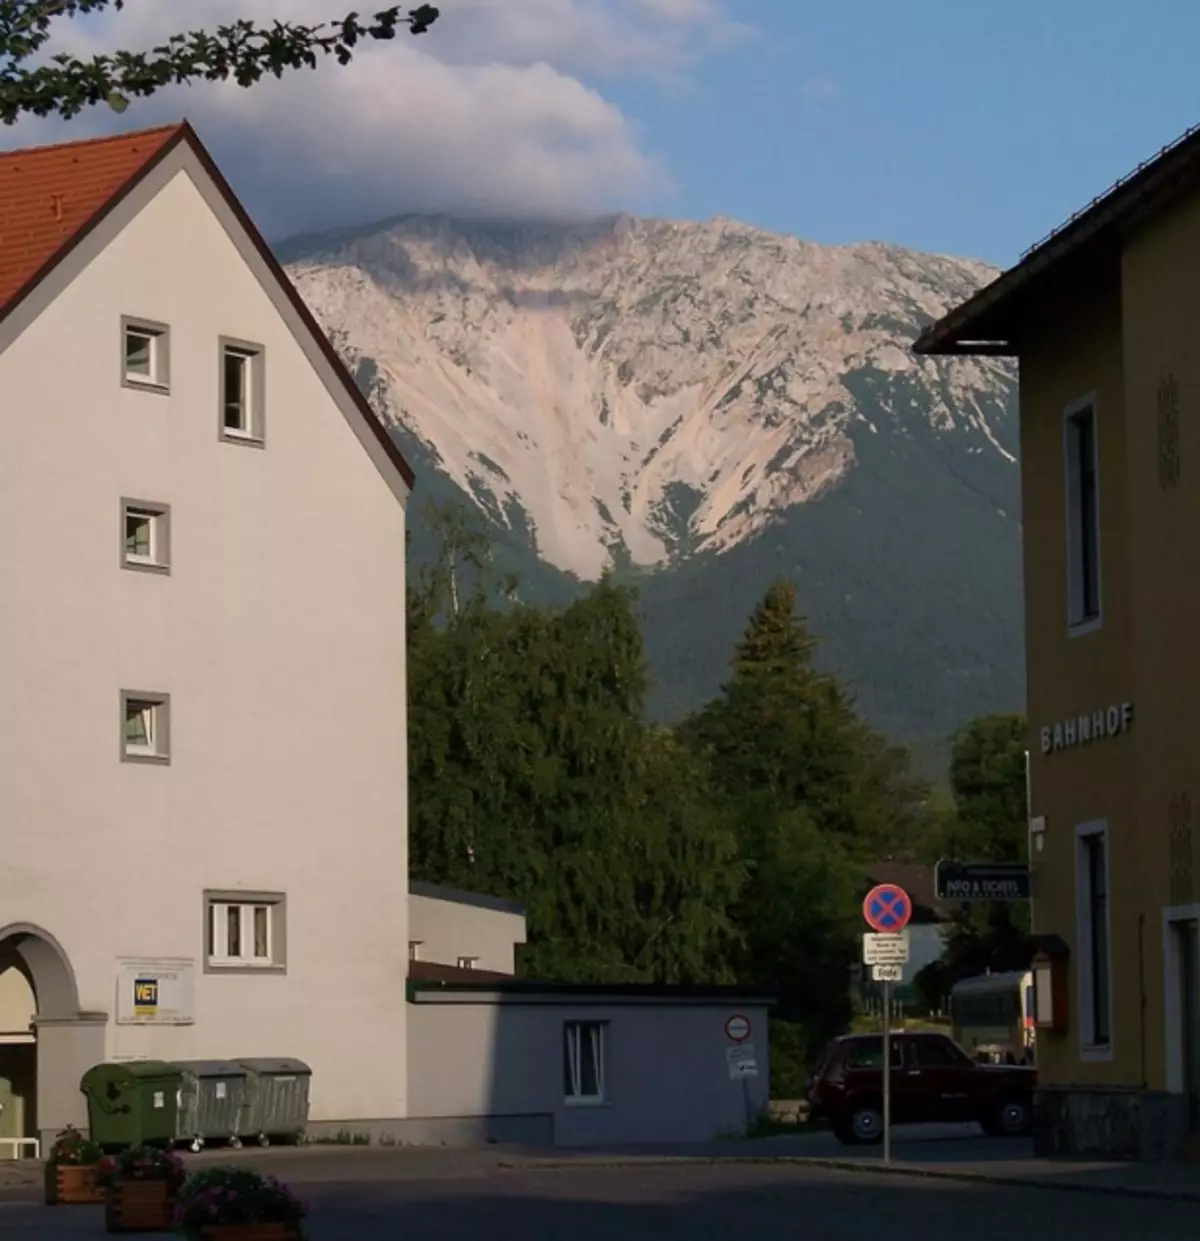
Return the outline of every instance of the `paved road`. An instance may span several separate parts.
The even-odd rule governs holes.
[[[1200,1204],[1150,1201],[894,1176],[795,1165],[701,1163],[617,1168],[577,1166],[504,1168],[498,1152],[350,1151],[319,1148],[252,1157],[290,1182],[313,1203],[310,1241],[454,1241],[562,1241],[662,1241],[663,1236],[709,1241],[751,1236],[757,1241],[879,1241],[1009,1241],[1018,1236],[1049,1236],[1058,1241],[1194,1241],[1200,1231]],[[23,1200],[0,1196],[0,1235],[7,1241],[55,1241],[103,1235],[99,1208],[43,1208],[25,1196]]]

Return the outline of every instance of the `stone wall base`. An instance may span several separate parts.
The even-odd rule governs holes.
[[[1149,1162],[1183,1159],[1187,1143],[1186,1099],[1181,1094],[1128,1088],[1068,1087],[1042,1087],[1035,1093],[1034,1150],[1037,1157],[1064,1156],[1094,1156]]]
[[[554,1117],[550,1114],[413,1118],[390,1120],[332,1121],[310,1122],[305,1133],[308,1144],[356,1146],[428,1146],[475,1147],[493,1144],[551,1149],[554,1145]]]

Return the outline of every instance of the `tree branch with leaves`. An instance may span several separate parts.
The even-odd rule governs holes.
[[[439,9],[426,3],[408,10],[403,6],[392,6],[365,20],[353,11],[343,18],[310,25],[276,21],[261,26],[243,18],[212,31],[196,30],[173,34],[165,42],[145,52],[117,51],[84,59],[64,53],[45,57],[62,22],[125,9],[125,0],[0,0],[0,120],[11,125],[25,115],[74,117],[87,108],[104,102],[120,113],[133,97],[146,97],[171,84],[232,80],[247,88],[269,75],[279,78],[291,70],[315,68],[320,58],[332,56],[339,65],[347,65],[362,42],[390,40],[405,26],[413,36],[425,33],[439,17]]]

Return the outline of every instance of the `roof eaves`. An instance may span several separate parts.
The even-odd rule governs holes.
[[[1001,310],[1050,268],[1098,239],[1107,229],[1128,223],[1165,191],[1176,190],[1188,173],[1195,175],[1200,164],[1200,125],[1196,125],[1131,171],[1027,251],[1014,266],[925,330],[912,345],[918,355],[965,355],[1010,356],[1017,351],[1011,332],[995,337],[983,330],[987,315]],[[968,338],[969,331],[979,335]]]

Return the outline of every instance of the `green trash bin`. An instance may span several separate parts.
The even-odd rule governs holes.
[[[83,1076],[80,1087],[87,1101],[91,1139],[105,1147],[120,1148],[143,1144],[168,1146],[174,1143],[183,1073],[177,1066],[161,1061],[145,1060],[96,1065]]]

